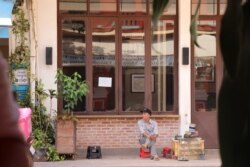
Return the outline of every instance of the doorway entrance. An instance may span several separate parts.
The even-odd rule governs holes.
[[[218,43],[219,25],[219,19],[200,19],[198,25],[198,42],[201,48],[194,46],[192,52],[192,82],[192,112],[191,121],[197,125],[197,129],[200,137],[202,137],[205,141],[205,147],[209,149],[215,149],[219,148],[218,136],[217,115],[217,100],[222,74],[221,69],[222,67]]]

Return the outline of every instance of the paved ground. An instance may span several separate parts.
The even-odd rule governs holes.
[[[206,153],[205,160],[197,160],[181,161],[163,158],[160,159],[160,161],[154,161],[147,158],[143,159],[142,159],[135,155],[129,155],[127,156],[121,155],[105,156],[104,155],[102,159],[82,159],[66,161],[54,162],[36,162],[34,166],[37,167],[164,167],[216,167],[220,167],[221,162],[219,157],[218,150],[214,150],[216,151],[210,151]]]

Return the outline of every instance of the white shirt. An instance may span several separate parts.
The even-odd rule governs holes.
[[[158,126],[157,122],[151,119],[147,122],[142,119],[140,120],[139,120],[137,124],[138,124],[139,130],[141,135],[145,133],[145,132],[149,134],[158,134]]]

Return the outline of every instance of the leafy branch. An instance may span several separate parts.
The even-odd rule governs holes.
[[[82,77],[76,71],[73,75],[69,76],[65,75],[60,68],[57,72],[56,77],[56,82],[54,83],[58,84],[58,92],[59,96],[62,96],[65,103],[63,106],[64,110],[67,115],[73,114],[73,110],[76,105],[77,105],[78,101],[82,101],[82,97],[86,95],[88,92],[88,86],[86,82],[87,81],[82,81]]]

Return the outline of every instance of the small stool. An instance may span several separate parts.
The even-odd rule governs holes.
[[[140,148],[140,152],[139,156],[142,158],[145,158],[150,157],[150,151],[144,151],[144,149],[142,148]]]
[[[163,147],[162,153],[163,155],[163,157],[170,159],[171,159],[172,155],[171,152],[171,148],[167,147]]]
[[[101,147],[99,146],[88,146],[87,151],[87,158],[90,159],[101,159],[102,158]]]

